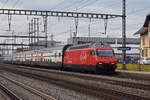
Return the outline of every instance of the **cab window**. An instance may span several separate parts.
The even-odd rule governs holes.
[[[90,53],[90,55],[95,55],[97,53],[93,50],[91,50]]]
[[[59,53],[59,57],[61,57],[61,53]]]
[[[57,53],[55,53],[55,57],[57,57]]]

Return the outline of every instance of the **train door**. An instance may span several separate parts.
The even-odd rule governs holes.
[[[27,62],[26,56],[27,56],[25,53],[25,58],[23,59],[25,59],[23,63],[24,64],[28,63]]]
[[[31,54],[31,59],[30,63],[32,66],[33,62],[33,54]]]
[[[44,65],[43,64],[43,53],[41,51],[40,56],[40,66]]]

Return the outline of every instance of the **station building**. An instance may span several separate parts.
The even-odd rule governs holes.
[[[140,55],[141,57],[150,58],[150,15],[149,13],[146,17],[144,24],[135,34],[135,35],[140,34],[140,53],[141,51]]]

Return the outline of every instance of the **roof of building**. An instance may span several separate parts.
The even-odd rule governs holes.
[[[149,33],[148,32],[148,27],[150,19],[150,12],[146,17],[144,24],[142,27],[143,28],[140,28],[135,34],[134,32],[135,36],[137,34],[141,34],[141,35]]]
[[[135,36],[137,34],[141,34],[142,35],[147,33],[148,31],[148,27],[144,27],[140,28],[135,34],[134,32]]]
[[[89,43],[94,42],[103,42],[111,44],[115,44],[117,41],[117,44],[122,44],[122,38],[110,38],[104,37],[106,38],[102,37],[73,37],[69,39],[68,43],[72,41],[74,44],[75,41],[79,43],[78,44],[86,43],[89,42]],[[126,38],[126,44],[140,44],[140,39],[138,38]]]
[[[150,12],[146,17],[143,27],[148,27],[148,26],[150,19]]]

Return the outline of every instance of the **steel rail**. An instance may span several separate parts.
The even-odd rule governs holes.
[[[6,93],[11,99],[16,100],[24,100],[22,99],[18,96],[5,86],[4,85],[0,83],[0,89]]]
[[[39,91],[24,84],[17,81],[11,79],[7,77],[0,74],[0,77],[2,77],[17,85],[35,94],[41,97],[45,100],[58,100],[56,99],[55,99],[52,97]],[[21,99],[13,99],[16,100],[23,100]]]
[[[25,76],[33,76],[31,77],[36,78],[43,77],[41,78],[47,80],[45,81],[51,80],[55,81],[54,80],[58,82],[58,81],[62,83],[64,83],[68,85],[74,85],[74,87],[80,86],[81,88],[85,88],[91,91],[92,90],[99,92],[102,90],[104,92],[105,90],[105,93],[113,94],[114,96],[115,97],[116,97],[115,94],[116,95],[130,99],[139,99],[146,100],[150,99],[150,98],[148,98],[132,94],[126,93],[121,92],[116,90],[111,89],[107,89],[100,87],[93,86],[85,83],[73,81],[71,80],[72,81],[68,80],[64,80],[58,76],[60,73],[64,73],[62,72],[57,72],[57,74],[55,74],[59,77],[58,78],[56,77],[52,77],[53,75],[52,76],[48,76],[48,75],[45,70],[44,72],[43,70],[44,74],[42,74],[42,70],[38,69],[37,71],[34,67],[34,71],[33,68],[26,68],[22,70],[18,69],[18,73],[20,74],[23,73],[27,75]],[[13,69],[11,69],[12,72],[14,69],[15,73],[17,71],[13,66]],[[48,74],[52,74],[52,71],[46,71],[50,73]],[[119,98],[116,98],[116,100],[119,100]],[[43,76],[45,75],[47,74],[47,76]],[[66,78],[68,75],[67,73]],[[24,70],[27,69],[29,70]],[[32,69],[32,73],[31,71]],[[54,73],[56,73],[55,71]],[[8,72],[8,69],[7,70]]]
[[[37,68],[39,69],[36,68],[24,67],[24,69],[30,69],[36,71],[38,71],[46,73],[53,73],[59,75],[59,74],[62,75],[75,77],[80,78],[87,80],[99,81],[103,81],[103,82],[115,85],[118,85],[127,87],[132,88],[136,88],[150,91],[150,85],[143,84],[130,82],[117,80],[103,78],[94,76],[95,75],[89,76],[91,75],[86,75],[74,73],[68,72],[55,71],[53,70],[54,71],[42,69]]]

